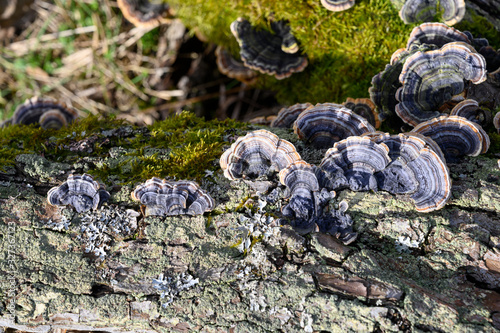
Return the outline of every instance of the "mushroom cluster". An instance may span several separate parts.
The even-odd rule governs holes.
[[[294,73],[303,71],[308,63],[307,58],[299,53],[298,43],[294,36],[290,33],[290,28],[282,21],[271,21],[271,27],[274,33],[264,30],[256,30],[247,19],[239,18],[230,25],[232,34],[235,36],[240,46],[240,55],[245,66],[265,74],[273,75],[278,79],[283,79],[289,77]]]
[[[2,123],[2,127],[10,124],[14,125],[19,124],[29,125],[30,124],[38,124],[44,129],[58,129],[74,121],[78,118],[78,111],[72,107],[69,106],[52,98],[46,97],[32,97],[17,107],[11,118]]]
[[[391,58],[390,64],[386,66],[385,70],[372,78],[372,86],[369,90],[370,96],[379,111],[383,120],[395,113],[405,122],[413,127],[419,123],[451,112],[454,107],[465,99],[475,100],[478,104],[474,117],[470,113],[464,114],[467,119],[476,118],[477,122],[483,125],[490,122],[487,109],[493,109],[500,105],[500,100],[497,96],[499,92],[494,73],[487,73],[493,70],[497,70],[500,65],[500,56],[488,45],[488,41],[483,38],[475,38],[468,32],[463,32],[441,23],[424,23],[413,29],[405,49],[396,50]]]
[[[131,195],[132,199],[139,202],[145,206],[144,216],[163,216],[186,215],[194,216],[203,214],[205,212],[210,211],[214,208],[215,203],[211,196],[198,186],[197,182],[183,180],[179,181],[169,181],[154,177],[142,184],[138,185]]]

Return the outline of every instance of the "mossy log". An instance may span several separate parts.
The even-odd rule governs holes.
[[[88,142],[85,150],[65,150],[64,160],[60,160],[54,146],[42,154],[37,151],[17,155],[11,166],[5,166],[0,176],[0,325],[6,331],[46,332],[51,331],[120,331],[284,332],[390,332],[394,331],[493,332],[500,328],[500,170],[495,157],[464,158],[461,163],[450,166],[453,181],[452,198],[442,210],[418,214],[409,198],[382,193],[341,191],[330,205],[346,200],[359,237],[347,247],[330,235],[318,233],[300,235],[287,225],[272,228],[272,237],[264,238],[247,232],[249,223],[256,223],[265,215],[271,219],[279,217],[283,199],[258,211],[258,197],[247,182],[226,180],[217,166],[222,147],[198,181],[216,200],[215,210],[199,217],[139,217],[136,228],[128,235],[101,229],[106,248],[104,260],[85,250],[93,240],[82,234],[86,213],[78,214],[70,208],[51,207],[45,199],[49,188],[62,183],[69,173],[90,172],[94,167],[110,171],[96,176],[111,193],[111,201],[93,215],[98,217],[105,211],[141,210],[130,198],[130,192],[140,180],[126,181],[112,173],[132,168],[120,151],[143,150],[126,146],[138,134],[149,138],[151,128],[138,128],[114,123],[115,129],[94,130],[94,141],[81,137],[67,138],[63,145],[77,148]],[[197,281],[188,289],[171,293],[172,302],[163,297],[152,281],[161,275],[181,284],[183,275]],[[298,141],[290,130],[272,130],[279,136],[294,143],[304,159],[316,164],[323,154]],[[250,248],[244,257],[237,247],[245,234],[251,238]],[[220,138],[230,136],[242,135],[244,131],[225,127]],[[122,146],[109,147],[99,140],[105,137],[118,145],[118,136]],[[47,142],[58,142],[58,132],[53,132]],[[189,127],[179,127],[178,131],[190,133]]]

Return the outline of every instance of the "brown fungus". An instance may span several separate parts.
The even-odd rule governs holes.
[[[72,107],[69,106],[52,98],[46,97],[32,97],[17,107],[13,115],[9,120],[5,121],[2,125],[13,124],[24,124],[26,125],[38,123],[43,129],[58,129],[72,122],[78,118],[78,111]]]
[[[496,128],[498,134],[499,133],[500,135],[500,112],[497,112],[495,115],[494,119],[493,120],[494,127]]]
[[[286,128],[292,128],[293,124],[301,112],[313,105],[309,103],[299,103],[280,109],[276,118],[271,124],[271,127]]]
[[[419,133],[432,139],[438,144],[444,154],[447,162],[457,162],[461,156],[476,156],[489,150],[490,141],[488,135],[479,124],[470,121],[465,118],[457,116],[442,116],[422,123],[415,127],[411,132]]]
[[[174,14],[172,9],[165,3],[157,1],[143,0],[117,0],[118,6],[126,20],[127,20],[137,27],[149,28],[153,28],[161,24],[171,23],[171,18]]]
[[[232,180],[245,178],[246,179],[255,179],[272,171],[279,171],[286,167],[293,162],[302,159],[292,144],[285,140],[280,139],[274,134],[265,130],[256,130],[258,131],[249,132],[246,136],[238,138],[222,155],[220,159],[220,165],[226,178]]]
[[[151,216],[196,215],[200,215],[207,211],[211,211],[215,205],[214,201],[209,194],[202,190],[196,182],[184,180],[178,181],[168,181],[154,177],[139,185],[131,194],[132,199],[139,202],[145,206],[145,216]]]
[[[450,115],[454,115],[463,117],[482,126],[485,126],[491,123],[492,119],[492,115],[490,111],[486,109],[480,107],[477,101],[470,99],[466,99],[455,105],[451,111]]]
[[[441,105],[456,95],[461,93],[465,88],[464,80],[468,80],[474,84],[478,84],[486,80],[486,66],[484,57],[476,52],[471,45],[461,42],[454,42],[444,45],[441,49],[425,52],[417,52],[406,60],[399,78],[402,85],[396,92],[396,98],[399,102],[396,106],[396,112],[403,121],[413,126],[419,123],[439,116],[440,112],[436,111]]]
[[[274,34],[265,30],[256,30],[251,26],[250,22],[242,18],[239,18],[231,24],[231,31],[237,40],[240,46],[240,54],[245,66],[266,74],[272,75],[279,79],[283,79],[290,76],[294,73],[303,71],[308,63],[307,58],[299,54],[299,52],[289,53],[296,49],[290,43],[290,38],[283,38],[288,35],[280,22],[272,22],[271,26],[275,32]],[[283,51],[284,48],[287,52]]]
[[[225,75],[229,77],[245,83],[250,85],[255,83],[257,80],[257,72],[245,66],[240,62],[233,58],[229,52],[222,47],[218,46],[215,51],[217,65],[220,72]]]
[[[107,191],[104,190],[102,185],[97,182],[88,174],[78,175],[72,175],[68,175],[68,179],[61,185],[50,189],[47,195],[47,200],[50,205],[72,205],[78,213],[97,209],[101,204],[109,199],[110,195]]]
[[[381,120],[378,113],[375,105],[370,99],[366,98],[360,98],[354,99],[349,97],[343,104],[347,108],[352,110],[355,113],[363,117],[368,120],[368,121],[375,129],[379,128],[381,124]]]
[[[351,136],[360,135],[367,132],[372,132],[376,129],[364,118],[356,114],[351,110],[341,105],[332,103],[317,104],[305,110],[299,115],[294,124],[294,131],[300,139],[312,144],[318,148],[327,148],[332,147],[334,143]]]

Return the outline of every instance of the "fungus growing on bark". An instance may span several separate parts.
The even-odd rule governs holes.
[[[273,22],[271,26],[275,32],[274,34],[265,30],[256,30],[251,26],[250,22],[242,18],[239,18],[231,24],[231,30],[240,45],[240,54],[245,66],[266,74],[273,75],[278,79],[283,79],[289,77],[294,73],[303,71],[308,63],[307,58],[301,55],[297,52],[293,53],[286,53],[296,50],[290,41],[289,30],[287,34],[281,23]],[[283,51],[284,48],[287,52]]]
[[[323,104],[318,104],[303,111],[296,120],[293,127],[295,132],[300,139],[312,144],[318,148],[330,148],[334,143],[351,136],[360,135],[367,132],[372,132],[376,129],[364,118],[356,114],[351,110],[341,105],[332,103],[325,103]]]
[[[377,111],[374,103],[370,99],[366,98],[359,98],[355,99],[351,98],[347,98],[343,105],[349,109],[350,109],[355,113],[363,117],[368,120],[368,121],[374,128],[378,129],[381,124],[381,120]]]
[[[490,141],[488,136],[479,124],[470,121],[462,117],[456,116],[443,116],[418,124],[411,132],[419,133],[432,139],[438,144],[444,154],[447,162],[456,162],[460,157],[465,155],[470,156],[476,156],[489,150]]]
[[[75,109],[63,103],[48,97],[34,97],[27,100],[22,104],[17,107],[12,117],[1,125],[3,126],[10,124],[23,124],[27,125],[37,123],[44,129],[58,129],[74,121],[78,116],[78,111]]]
[[[146,0],[117,0],[118,6],[124,17],[136,27],[153,28],[161,24],[169,23],[172,16],[173,16],[173,12],[169,5],[163,2]]]
[[[389,164],[391,160],[388,154],[389,150],[385,143],[378,144],[366,137],[353,136],[335,143],[334,146],[327,151],[317,171],[318,178],[322,187],[325,187],[330,190],[337,190],[345,188],[349,188],[354,191],[360,191],[377,190],[378,186],[374,174],[384,169]]]
[[[417,52],[408,58],[403,66],[399,79],[403,86],[396,91],[396,98],[399,102],[396,106],[396,112],[403,121],[413,126],[419,123],[439,116],[440,112],[436,111],[441,105],[463,91],[465,87],[464,80],[468,80],[474,84],[478,84],[486,80],[486,66],[484,57],[476,52],[471,45],[461,42],[455,42],[444,45],[441,49],[424,52]]]
[[[274,134],[265,130],[256,130],[258,131],[249,132],[246,136],[238,138],[222,155],[220,159],[220,165],[224,172],[224,176],[231,180],[245,178],[254,179],[264,175],[271,171],[279,171],[283,169],[293,162],[302,159],[292,144],[285,140],[280,139]]]
[[[196,182],[183,180],[179,181],[168,181],[154,177],[142,184],[138,185],[131,195],[132,199],[146,206],[145,211],[145,216],[161,216],[188,215],[192,216],[196,215],[200,215],[207,211],[211,211],[215,205],[214,201],[209,194],[199,187]]]
[[[309,103],[299,103],[280,109],[276,118],[271,124],[271,127],[288,128],[292,128],[293,124],[301,112],[313,105]]]
[[[455,105],[455,106],[452,110],[450,115],[453,115],[463,117],[482,126],[489,124],[492,120],[492,115],[490,111],[486,109],[480,107],[477,101],[471,99],[467,99]]]
[[[82,175],[69,175],[68,180],[59,186],[50,189],[47,195],[47,200],[50,205],[72,205],[78,213],[80,213],[91,210],[96,210],[101,204],[109,199],[110,195],[105,189],[88,174],[84,174]]]
[[[217,65],[220,72],[225,75],[250,85],[255,83],[257,79],[257,73],[253,70],[245,66],[240,62],[233,58],[230,53],[221,46],[217,46],[215,52]]]

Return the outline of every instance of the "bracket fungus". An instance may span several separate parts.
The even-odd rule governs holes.
[[[245,66],[240,62],[233,58],[229,52],[221,46],[217,46],[215,52],[217,65],[220,72],[225,75],[250,85],[255,83],[257,79],[257,72]]]
[[[170,22],[170,18],[173,16],[173,12],[169,5],[163,2],[144,0],[117,0],[118,6],[125,18],[136,27],[153,28],[161,24],[165,24]]]
[[[101,204],[109,199],[110,195],[105,189],[88,174],[78,175],[73,175],[73,174],[68,177],[67,181],[59,186],[51,188],[48,192],[47,196],[47,200],[50,205],[72,205],[78,213],[82,213],[91,209],[96,210]]]
[[[209,194],[199,187],[196,182],[184,180],[178,181],[168,181],[154,177],[142,184],[138,185],[131,195],[132,199],[146,206],[145,211],[145,216],[161,216],[188,215],[192,216],[196,215],[200,215],[207,211],[211,211],[215,205],[214,201]]]
[[[297,118],[303,111],[312,106],[312,104],[308,103],[298,103],[285,108],[280,109],[276,118],[271,124],[271,127],[286,128],[292,128],[293,124]]]
[[[473,122],[459,116],[442,116],[419,124],[412,131],[431,138],[438,144],[445,156],[447,162],[456,162],[458,158],[464,155],[471,156],[476,156],[486,152],[489,148],[490,142],[489,137],[479,124]]]
[[[359,98],[355,99],[351,98],[347,98],[343,104],[346,108],[350,109],[355,113],[363,117],[368,120],[368,121],[374,128],[378,129],[382,123],[375,105],[370,99],[366,98]]]
[[[264,130],[249,132],[245,137],[239,137],[222,155],[220,159],[220,165],[224,172],[224,176],[231,180],[245,178],[254,179],[264,175],[273,170],[278,172],[297,160],[301,160],[300,156],[293,145],[289,142],[281,139],[271,132]]]
[[[422,21],[431,21],[438,13],[438,6],[441,13],[441,20],[448,25],[453,25],[461,21],[465,14],[466,9],[464,0],[443,0],[439,1],[435,0],[406,0],[404,4],[399,11],[399,15],[406,24]]]
[[[321,0],[321,4],[327,9],[331,11],[337,12],[346,10],[350,8],[355,5],[355,0]]]
[[[480,107],[478,102],[474,100],[470,99],[465,99],[467,100],[462,101],[455,105],[451,111],[450,115],[460,116],[465,118],[482,126],[486,126],[488,124],[492,122],[492,115],[490,110],[484,109]]]
[[[471,45],[471,36],[454,28],[442,23],[432,22],[427,23],[423,23],[413,29],[409,36],[406,49],[409,50],[413,45],[432,44],[441,47],[448,43],[455,42],[463,42]]]
[[[478,84],[486,80],[486,66],[484,57],[476,52],[471,45],[461,42],[453,42],[445,45],[441,49],[424,52],[417,52],[408,58],[403,66],[399,79],[403,86],[396,91],[396,98],[399,102],[395,109],[399,117],[408,124],[415,126],[419,123],[439,116],[440,112],[436,111],[441,105],[456,95],[461,93],[465,88],[464,80],[468,80],[474,84]]]
[[[286,195],[289,199],[289,203],[282,208],[282,212],[294,229],[300,233],[306,233],[317,230],[321,232],[328,233],[336,237],[346,245],[352,242],[357,238],[357,233],[353,232],[352,227],[353,222],[351,217],[344,212],[348,209],[345,201],[341,202],[339,210],[333,210],[329,212],[324,211],[330,200],[336,197],[336,193],[325,188],[321,188],[316,175],[316,167],[301,160],[293,163],[279,173],[280,182],[287,187]]]
[[[239,18],[231,24],[231,31],[237,40],[240,46],[240,55],[245,65],[250,68],[266,74],[273,75],[278,79],[283,79],[289,77],[294,73],[303,71],[308,63],[307,58],[299,54],[298,49],[293,44],[289,31],[283,28],[283,23],[276,22],[272,22],[271,26],[275,32],[274,34],[265,30],[257,30],[251,26],[250,22],[242,18]]]
[[[32,97],[17,107],[12,117],[1,125],[3,126],[10,124],[23,124],[27,125],[37,123],[44,129],[58,129],[72,122],[78,118],[78,112],[76,109],[54,99],[47,97]]]
[[[385,143],[378,144],[366,137],[353,136],[335,143],[334,146],[327,151],[317,171],[318,178],[322,187],[325,187],[330,190],[337,190],[345,188],[349,188],[354,191],[360,191],[377,190],[377,182],[374,174],[384,169],[389,164],[391,160],[388,154],[389,150]]]
[[[313,144],[316,148],[330,148],[334,143],[351,136],[356,136],[368,132],[372,132],[376,130],[366,119],[358,115],[351,110],[341,105],[332,103],[323,103],[310,107],[301,113],[296,120],[293,127],[295,132],[299,138]]]
[[[493,120],[493,124],[497,131],[497,133],[499,133],[500,135],[500,112],[497,112],[494,117]]]

